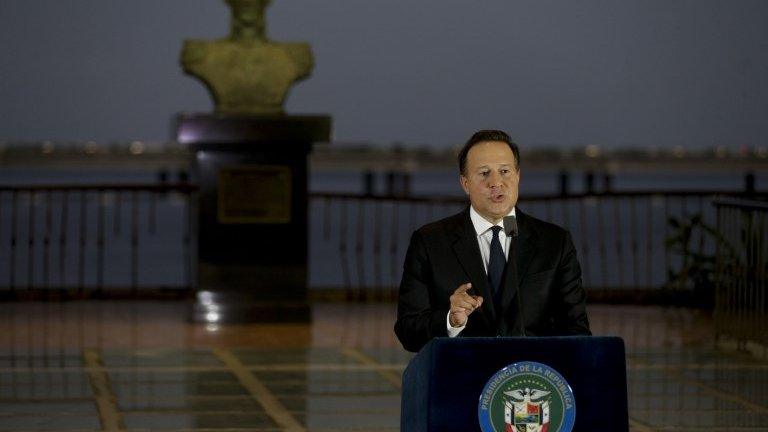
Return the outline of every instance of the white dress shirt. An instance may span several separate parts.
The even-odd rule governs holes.
[[[470,218],[474,227],[485,271],[487,272],[490,255],[490,245],[492,240],[493,232],[491,228],[493,224],[486,220],[470,205]],[[505,234],[502,218],[496,225],[502,228],[499,234],[501,245],[506,258],[511,244],[512,237]],[[450,310],[447,316],[447,329],[449,337],[456,337],[466,326],[466,322],[461,327],[452,327],[450,323]],[[507,216],[516,216],[514,206]],[[490,299],[484,299],[485,302]]]

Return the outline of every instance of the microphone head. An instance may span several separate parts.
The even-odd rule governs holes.
[[[518,228],[516,220],[516,217],[512,216],[505,216],[503,219],[504,230],[507,236],[511,236],[516,237],[518,233]]]

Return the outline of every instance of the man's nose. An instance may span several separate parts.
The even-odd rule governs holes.
[[[488,179],[488,183],[489,187],[499,187],[503,185],[502,179],[500,174],[492,172],[489,177]]]

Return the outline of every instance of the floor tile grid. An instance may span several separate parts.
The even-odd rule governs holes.
[[[214,415],[219,413],[199,410],[170,410],[144,409],[124,410],[131,407],[130,398],[137,393],[127,390],[125,395],[119,395],[112,389],[120,383],[111,381],[108,374],[109,368],[104,366],[98,352],[87,350],[82,355],[84,365],[80,367],[69,366],[66,371],[53,367],[43,369],[26,366],[18,370],[12,367],[3,369],[0,385],[0,424],[0,430],[54,430],[58,429],[77,430],[124,430],[133,428],[144,429],[163,425],[163,421],[145,421],[147,416],[155,416],[157,420],[162,416],[171,417],[175,415]],[[58,376],[71,373],[87,374],[88,382],[78,381],[78,393],[73,395],[70,388],[65,394],[52,395],[35,394],[31,395],[19,394],[18,388],[25,388],[15,377],[20,375],[32,385],[40,385],[40,380],[29,380],[30,373],[36,376]],[[160,369],[153,368],[154,373],[177,373],[186,369],[184,366],[165,366]],[[243,413],[242,406],[235,411],[228,409],[221,428],[231,429],[225,424],[231,421],[232,414]],[[137,380],[129,384],[129,388],[143,388],[144,394],[139,395],[145,400],[148,383]],[[147,373],[140,370],[141,366],[128,366],[121,374]],[[51,390],[43,377],[41,393]],[[251,416],[258,411],[258,405],[252,405],[248,411]],[[80,422],[62,421],[62,417],[78,418]],[[259,430],[277,430],[276,428],[260,427]],[[204,400],[210,400],[212,396],[197,396]],[[46,414],[41,418],[40,413],[41,408]],[[71,410],[73,403],[77,403],[75,410]],[[266,418],[266,414],[262,411],[261,417]],[[250,400],[250,395],[241,390]],[[269,423],[268,418],[261,423]],[[70,385],[64,381],[63,386]],[[87,424],[90,428],[82,428]],[[167,387],[161,391],[167,392]],[[119,410],[118,405],[124,405]],[[165,426],[172,426],[166,422]]]
[[[402,364],[380,365],[358,350],[349,348],[341,349],[312,349],[305,355],[298,356],[290,352],[283,352],[281,356],[272,357],[272,364],[265,364],[264,357],[241,352],[241,356],[251,360],[248,366],[262,381],[284,406],[310,431],[349,431],[352,426],[368,431],[399,431],[399,407]],[[296,376],[293,387],[289,382],[279,380],[270,375],[289,370]]]
[[[70,352],[46,353],[40,357],[29,353],[18,355],[14,349],[0,356],[0,430],[16,431],[29,430],[39,430],[63,428],[71,430],[102,430],[92,380],[84,357]]]
[[[250,430],[279,430],[269,416],[230,372],[224,363],[218,360],[211,350],[199,349],[180,350],[170,349],[147,349],[143,350],[121,350],[111,351],[104,356],[110,376],[115,398],[123,420],[121,427],[128,430],[152,430],[157,429],[182,430],[186,428],[220,430],[236,427],[246,427]]]
[[[207,347],[195,350],[194,345],[207,344],[231,329],[223,328],[216,333],[205,333],[167,324],[171,317],[181,316],[164,306],[157,309],[158,322],[148,330],[130,330],[121,324],[111,311],[102,314],[108,325],[90,319],[90,310],[77,315],[76,327],[71,324],[55,325],[57,319],[47,318],[47,330],[43,332],[27,312],[38,313],[45,317],[63,307],[22,307],[13,325],[4,326],[0,341],[13,352],[0,358],[0,430],[24,430],[9,426],[7,413],[22,414],[24,410],[35,410],[30,404],[20,405],[19,401],[34,401],[42,409],[27,417],[40,420],[30,424],[41,430],[100,429],[90,381],[83,364],[81,349],[90,346],[102,354],[120,409],[158,407],[161,402],[171,403],[174,399],[127,389],[123,383],[145,374],[163,374],[156,380],[171,381],[172,367],[155,357],[173,357],[173,352],[154,349],[160,346],[179,348],[174,355],[196,358],[182,364],[183,373],[228,372]],[[627,347],[631,415],[638,423],[633,423],[632,430],[718,431],[767,431],[768,423],[758,412],[766,406],[768,366],[733,354],[714,353],[707,341],[711,339],[705,316],[678,309],[661,309],[634,307],[591,307],[595,334],[617,334],[624,337]],[[348,404],[361,402],[358,390],[389,388],[389,381],[366,375],[362,381],[359,374],[385,370],[399,374],[410,357],[390,341],[391,323],[382,326],[379,338],[387,343],[371,340],[369,331],[346,333],[359,321],[371,324],[370,306],[358,314],[347,312],[350,318],[341,324],[330,319],[342,306],[328,306],[326,327],[312,332],[312,345],[338,344],[342,347],[352,346],[375,360],[379,366],[354,361],[338,347],[310,357],[270,356],[263,350],[256,350],[256,356],[266,357],[260,362],[247,362],[237,350],[233,350],[252,373],[259,377],[300,420],[302,412],[331,413],[341,398]],[[206,397],[189,396],[184,399],[193,405],[191,412],[210,410],[207,402],[230,403],[228,409],[252,396],[215,396]],[[362,399],[367,404],[373,398],[396,410],[399,405],[399,392]],[[228,384],[216,379],[199,380],[198,391],[208,393]],[[302,373],[304,377],[285,382],[268,379],[279,371]],[[95,427],[67,423],[67,418],[88,417],[94,419]],[[147,321],[147,310],[129,314],[131,325]],[[245,346],[261,333],[249,328],[237,330],[251,336],[237,341]],[[310,380],[306,396],[281,394],[300,389],[302,379]],[[364,404],[347,408],[367,413],[379,412]],[[682,417],[710,421],[706,426],[697,426]],[[386,321],[390,312],[383,310],[380,319],[372,321]],[[334,430],[314,424],[311,431]],[[154,387],[167,387],[172,393],[174,386],[157,383]],[[111,357],[120,346],[119,361]],[[185,336],[181,339],[167,337],[168,333]],[[354,429],[354,424],[348,421],[344,426]],[[161,336],[156,329],[164,329],[166,336]],[[677,352],[684,344],[687,352]],[[203,430],[218,430],[195,425]],[[665,418],[653,418],[658,412]],[[255,402],[250,409],[260,409]],[[177,426],[171,430],[188,430]]]
[[[765,388],[756,381],[758,388],[762,389],[762,396],[749,398],[735,392],[716,377],[708,380],[699,378],[702,371],[712,371],[720,375],[722,365],[710,362],[709,353],[703,357],[704,362],[691,362],[691,357],[697,357],[696,353],[669,350],[654,353],[628,353],[628,393],[630,405],[630,415],[635,424],[640,423],[647,430],[669,430],[682,431],[715,430],[720,426],[725,426],[723,430],[768,431],[768,410],[766,406]],[[737,371],[740,377],[744,372],[759,374],[766,381],[766,365],[757,363],[739,354],[728,353],[723,356],[747,363],[730,363],[726,370]],[[648,363],[649,354],[654,363]],[[740,378],[740,385],[747,384]]]
[[[721,411],[712,422],[719,424],[732,417],[732,413],[743,413],[744,409],[764,413],[765,408],[747,398],[738,398],[718,386],[727,386],[731,382],[742,386],[752,381],[755,385],[758,396],[765,396],[765,365],[731,363],[727,369],[739,373],[748,372],[753,378],[747,380],[738,374],[735,381],[722,380],[723,372],[718,369],[709,375],[703,373],[718,365],[702,363],[680,363],[680,356],[665,356],[663,366],[644,363],[645,355],[630,355],[629,379],[631,400],[642,398],[657,402],[668,397],[673,403],[667,401],[661,406],[668,410],[680,414],[693,413],[699,417],[709,411]],[[254,373],[270,373],[269,368],[299,370],[316,369],[327,372],[342,371],[351,380],[357,382],[350,387],[362,386],[356,373],[361,370],[368,372],[374,371],[381,376],[382,380],[396,390],[391,381],[400,374],[404,365],[381,365],[371,356],[349,348],[340,350],[341,354],[353,360],[354,364],[316,363],[295,364],[292,368],[281,362],[246,367]],[[120,367],[109,373],[113,376],[123,374],[123,380],[131,380],[126,374],[177,373],[181,371],[188,373],[197,371],[202,373],[200,369],[187,370],[191,366],[165,366],[162,370],[157,366],[151,366],[145,362],[144,366],[132,367],[122,373]],[[3,372],[4,381],[15,388],[23,387],[22,383],[29,382],[30,370],[22,368],[16,373]],[[50,378],[45,384],[61,382],[60,378],[69,376],[76,371],[48,368],[42,375]],[[647,418],[642,406],[632,405],[632,417]],[[265,380],[266,385],[278,390],[287,382]],[[204,381],[198,384],[232,383],[226,380]],[[660,406],[648,405],[645,411],[659,412]],[[753,427],[766,424],[765,420],[756,419]],[[119,388],[120,380],[111,379],[111,386]],[[18,375],[22,377],[15,381],[5,381],[9,376],[14,377]],[[326,396],[340,390],[333,389],[319,395]],[[657,430],[665,430],[666,426],[654,425]],[[133,379],[136,385],[147,384],[139,380]],[[205,372],[217,372],[206,365]],[[219,366],[217,371],[227,371],[226,367]],[[694,401],[694,406],[686,405],[686,401]],[[707,380],[714,381],[719,384],[707,384]],[[71,393],[65,400],[73,401]],[[343,392],[355,394],[342,387]],[[366,381],[375,383],[369,376]],[[335,377],[345,379],[344,374]],[[119,401],[127,396],[116,397]],[[330,378],[324,385],[334,380]],[[82,380],[78,385],[82,389]],[[88,370],[87,361],[84,369]],[[740,427],[751,427],[745,424]]]

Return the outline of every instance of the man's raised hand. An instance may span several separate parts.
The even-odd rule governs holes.
[[[472,288],[472,283],[466,283],[459,286],[450,297],[450,308],[449,319],[451,327],[460,327],[466,325],[468,316],[482,305],[483,300],[482,296],[472,295],[467,292]]]

